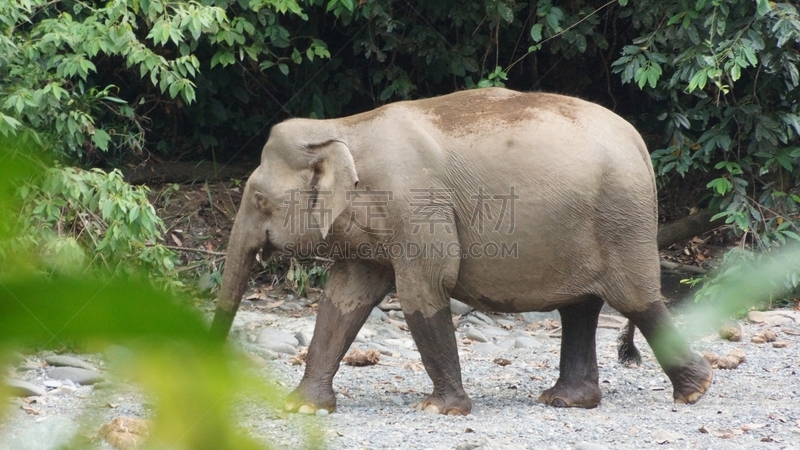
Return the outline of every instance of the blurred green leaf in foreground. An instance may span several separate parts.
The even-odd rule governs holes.
[[[124,347],[124,356],[113,363],[115,373],[122,378],[133,380],[145,389],[154,401],[154,427],[144,448],[195,449],[260,449],[266,446],[250,437],[233,422],[232,410],[244,396],[274,407],[282,394],[276,392],[228,347],[212,340],[199,313],[182,305],[177,298],[139,278],[130,276],[93,276],[86,271],[80,273],[43,271],[36,255],[5,253],[0,268],[0,364],[12,350],[22,348],[57,348],[78,344],[83,351],[101,351],[113,343]],[[44,169],[28,156],[35,154],[21,142],[0,137],[0,244],[11,239],[20,206],[18,188]],[[317,436],[309,430],[304,430],[309,448],[321,446]],[[71,442],[71,448],[82,448],[91,444],[85,441]]]

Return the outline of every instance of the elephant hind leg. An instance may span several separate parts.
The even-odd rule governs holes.
[[[597,363],[595,338],[598,319],[604,301],[598,297],[592,296],[580,302],[559,309],[562,323],[561,354],[559,368],[559,378],[553,387],[543,392],[539,398],[539,402],[558,407],[571,407],[594,408],[600,403],[601,395]]]
[[[683,339],[679,334],[663,302],[659,300],[649,303],[642,311],[620,311],[627,317],[641,330],[653,351],[659,363],[673,384],[673,397],[676,403],[694,403],[699,400],[709,387],[713,378],[713,372],[708,362],[697,354],[691,351]]]

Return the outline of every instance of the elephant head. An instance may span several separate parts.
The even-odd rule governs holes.
[[[348,203],[346,192],[359,184],[355,163],[348,144],[330,124],[310,120],[294,119],[277,125],[271,130],[269,139],[262,151],[261,163],[248,179],[230,236],[225,269],[212,328],[213,333],[223,338],[227,335],[239,305],[258,252],[262,249],[262,258],[267,259],[273,252],[283,250],[287,244],[310,245],[326,238],[336,217],[342,214]]]

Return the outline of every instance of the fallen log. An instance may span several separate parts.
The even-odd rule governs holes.
[[[663,249],[682,241],[698,236],[722,226],[725,222],[725,218],[720,218],[713,221],[711,219],[719,211],[707,209],[704,209],[659,227],[657,238],[658,248]]]

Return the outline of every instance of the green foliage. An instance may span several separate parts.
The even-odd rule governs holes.
[[[726,253],[720,266],[714,273],[706,277],[686,280],[688,284],[702,284],[695,295],[695,302],[700,302],[699,315],[712,323],[716,319],[743,315],[753,308],[762,309],[789,305],[796,289],[800,284],[800,246],[791,245],[778,250],[767,252],[753,252],[743,249],[737,248]]]
[[[107,159],[107,154],[141,154],[144,150],[148,119],[143,111],[151,110],[162,100],[154,96],[165,96],[171,106],[180,108],[196,101],[196,82],[201,66],[197,53],[214,49],[210,67],[231,65],[246,60],[265,63],[272,61],[282,66],[299,60],[278,55],[272,50],[290,47],[297,53],[299,45],[278,22],[278,15],[293,14],[307,19],[296,1],[290,0],[259,1],[231,3],[223,0],[216,2],[167,2],[160,0],[111,0],[100,5],[64,0],[12,0],[0,3],[1,30],[0,39],[0,134],[26,133],[57,156],[87,160]],[[323,41],[309,37],[304,49],[309,60],[330,56]],[[229,20],[225,8],[239,10],[239,4],[245,8],[244,15]],[[139,84],[141,91],[120,89],[118,81]],[[106,71],[122,71],[126,77],[110,76]]]
[[[231,413],[240,398],[256,399],[274,411],[284,394],[258,376],[246,359],[210,336],[206,325],[197,312],[184,307],[187,302],[136,278],[89,269],[77,273],[60,270],[57,277],[42,273],[38,268],[46,265],[37,254],[7,243],[22,238],[14,224],[21,205],[18,187],[42,170],[30,155],[36,152],[36,145],[0,137],[0,247],[12,252],[0,265],[0,364],[5,364],[11,350],[22,348],[63,348],[74,344],[89,352],[102,352],[115,343],[115,352],[109,352],[108,368],[121,378],[135,382],[149,394],[155,423],[145,448],[220,449],[262,449],[266,444],[257,442],[235,423]],[[122,197],[134,197],[119,202],[129,207],[144,206],[139,198],[141,191],[133,193],[117,185],[118,175],[53,169],[44,179],[59,186],[58,193],[70,186],[78,191],[61,196],[79,204],[83,198],[93,198],[98,210],[105,196],[115,192]],[[307,448],[321,448],[321,440],[312,418],[300,431],[307,439]],[[52,442],[60,448],[90,448],[96,445],[80,435],[72,442]],[[106,191],[84,195],[80,184],[106,184]],[[28,192],[26,199],[48,193]],[[5,397],[4,387],[0,387],[0,399]],[[88,427],[97,428],[102,424],[88,423]],[[110,210],[109,217],[119,214]],[[140,211],[140,217],[151,212]],[[84,210],[88,215],[94,208]]]
[[[163,223],[148,200],[146,187],[133,187],[125,183],[118,171],[106,173],[99,169],[86,171],[73,168],[50,168],[39,178],[21,185],[17,191],[23,202],[20,211],[16,214],[20,219],[17,228],[18,237],[11,246],[26,253],[39,252],[49,271],[79,273],[89,266],[110,274],[146,272],[155,280],[175,286],[179,285],[174,265],[175,257],[171,251],[157,243],[165,229]]]
[[[712,173],[708,185],[722,216],[741,233],[748,233],[761,249],[797,236],[795,222],[800,212],[798,200],[800,125],[798,106],[800,54],[795,50],[800,43],[800,17],[795,6],[788,3],[742,0],[685,2],[676,0],[663,2],[637,2],[632,21],[642,34],[622,49],[622,56],[613,63],[614,72],[619,73],[623,82],[634,82],[652,98],[658,120],[662,122],[665,147],[652,153],[657,173],[662,176],[699,171]]]
[[[464,88],[502,86],[523,90],[547,90],[577,95],[609,106],[628,118],[650,139],[654,164],[662,185],[691,173],[706,184],[711,202],[746,240],[764,249],[791,236],[776,230],[788,222],[786,231],[798,233],[800,136],[800,53],[800,19],[794,3],[757,0],[576,1],[567,3],[544,0],[532,3],[507,0],[424,2],[397,4],[388,0],[219,0],[167,2],[160,0],[113,0],[100,5],[63,0],[14,0],[0,4],[0,135],[23,134],[58,154],[91,162],[154,152],[229,160],[247,147],[256,155],[270,124],[287,117],[336,117],[366,110],[390,101],[443,94]]]
[[[286,285],[299,296],[303,296],[309,287],[319,287],[324,286],[329,274],[330,263],[320,265],[316,264],[304,264],[297,260],[292,258],[286,277]]]

